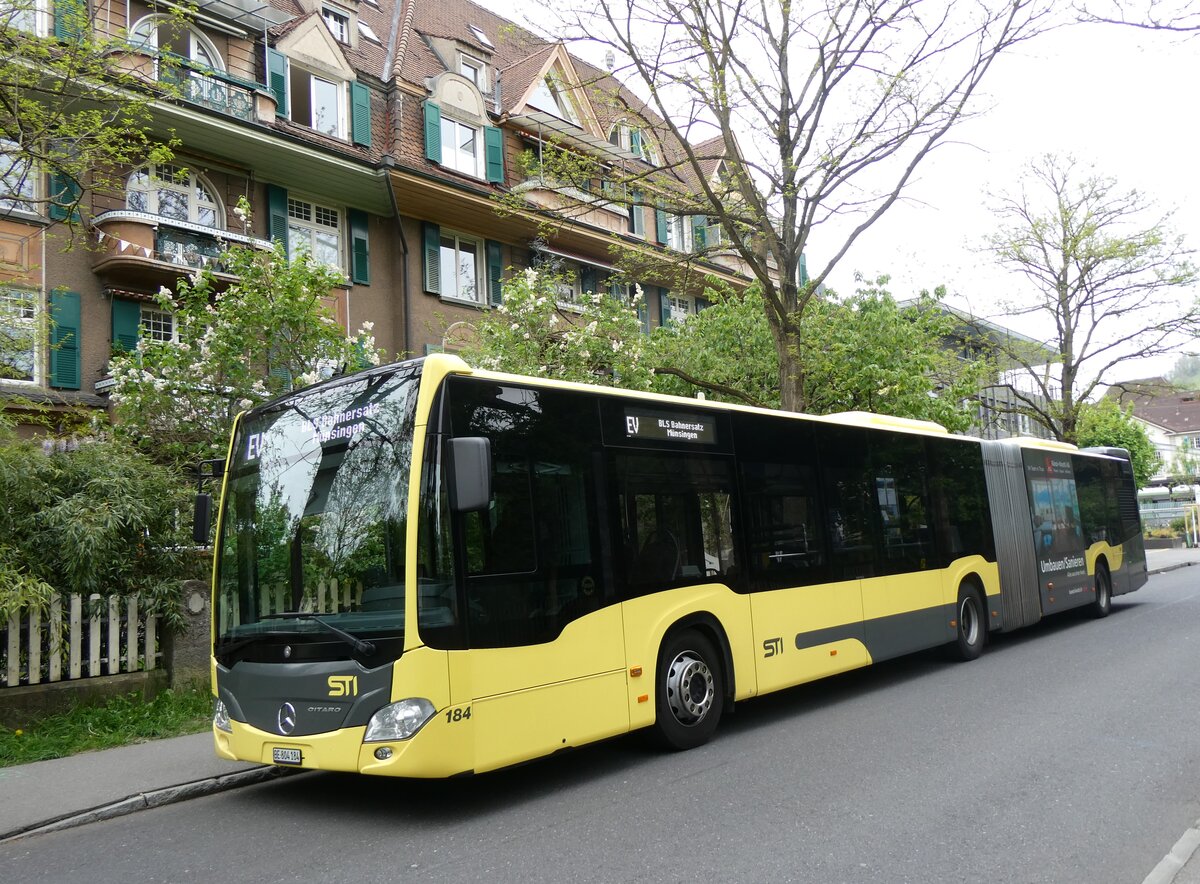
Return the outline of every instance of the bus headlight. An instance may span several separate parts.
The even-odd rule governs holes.
[[[213,726],[220,730],[228,733],[232,733],[232,730],[227,708],[220,698],[214,698],[214,709],[212,719]]]
[[[434,714],[436,710],[431,702],[423,698],[409,698],[386,706],[377,711],[368,722],[364,742],[395,741],[408,739],[416,733]]]

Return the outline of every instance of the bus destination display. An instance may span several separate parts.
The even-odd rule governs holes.
[[[717,440],[715,415],[668,412],[632,407],[626,407],[625,412],[626,437],[636,439],[703,444],[716,444]]]

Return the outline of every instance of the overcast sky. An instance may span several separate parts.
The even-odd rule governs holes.
[[[985,81],[984,116],[960,127],[953,143],[943,146],[920,169],[906,204],[898,205],[858,242],[828,282],[837,292],[853,291],[854,272],[891,274],[893,295],[907,297],[924,288],[946,285],[952,303],[982,316],[994,316],[998,299],[1010,297],[1016,281],[976,249],[997,222],[988,209],[988,194],[1008,187],[1032,157],[1049,152],[1072,154],[1129,189],[1135,187],[1164,210],[1175,210],[1173,225],[1194,246],[1200,246],[1200,173],[1198,169],[1194,95],[1200,78],[1200,41],[1118,26],[1078,25],[1045,35],[1000,58]],[[1168,371],[1175,358],[1168,357],[1119,369],[1112,381]],[[525,0],[481,0],[483,5],[516,19]],[[836,242],[824,247],[819,231],[809,245],[809,267],[816,267]],[[1036,335],[1036,328],[1021,328],[1017,330]]]

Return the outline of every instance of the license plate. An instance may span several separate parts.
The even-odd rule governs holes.
[[[277,764],[290,764],[297,765],[302,763],[302,754],[300,748],[273,748],[273,762]]]

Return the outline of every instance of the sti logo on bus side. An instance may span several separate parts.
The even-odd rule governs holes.
[[[328,697],[336,697],[357,696],[358,692],[357,676],[330,676],[327,681],[329,689]]]

